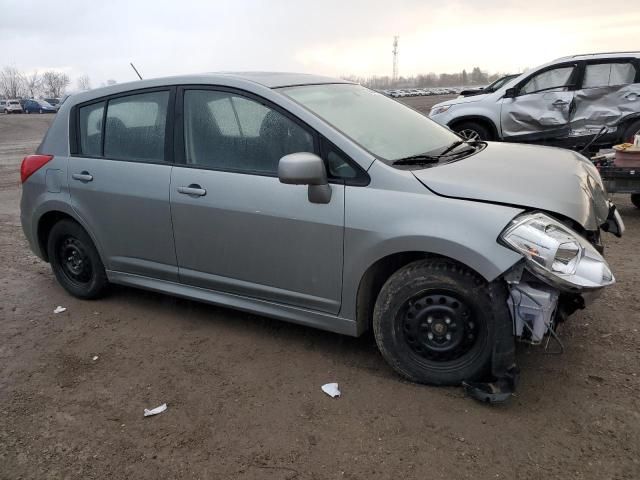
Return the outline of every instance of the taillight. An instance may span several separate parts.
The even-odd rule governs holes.
[[[21,176],[21,182],[24,183],[30,176],[47,163],[54,158],[53,155],[29,155],[23,159],[21,166],[20,172]]]

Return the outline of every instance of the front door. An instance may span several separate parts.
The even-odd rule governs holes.
[[[171,207],[180,279],[185,284],[336,314],[340,306],[342,278],[344,218],[344,185],[332,185],[332,196],[329,204],[309,203],[306,187],[281,184],[277,177],[278,160],[287,153],[318,151],[317,141],[314,134],[291,117],[262,101],[232,92],[209,89],[185,89],[178,92],[178,110],[177,135],[178,155],[183,155],[183,165],[174,167],[171,179]]]
[[[574,95],[572,89],[578,73],[577,65],[571,64],[548,69],[534,74],[516,87],[516,95],[512,98],[503,98],[501,108],[501,129],[503,139],[511,141],[539,141],[568,137],[570,130],[570,117]]]
[[[106,268],[110,270],[177,281],[177,265],[173,240],[169,199],[169,189],[171,166],[165,159],[166,119],[170,93],[168,89],[118,97],[83,106],[78,109],[78,151],[69,158],[69,182],[72,205],[99,245]]]

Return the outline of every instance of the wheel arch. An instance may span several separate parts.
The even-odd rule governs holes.
[[[48,237],[54,225],[60,221],[66,219],[73,221],[82,227],[91,239],[97,250],[104,264],[104,256],[101,246],[85,223],[72,211],[70,211],[66,208],[53,208],[46,211],[39,216],[35,225],[35,237],[41,258],[49,263],[47,248]]]
[[[473,268],[460,260],[445,255],[424,251],[415,251],[406,251],[389,254],[377,260],[369,266],[361,277],[358,285],[355,308],[357,328],[358,335],[363,333],[371,328],[374,307],[381,290],[383,286],[392,275],[407,265],[415,261],[430,258],[438,258],[456,263],[470,270],[486,280],[490,280]]]
[[[480,124],[487,128],[490,132],[492,137],[490,140],[495,140],[499,139],[498,129],[494,122],[489,118],[485,116],[481,115],[467,115],[458,117],[449,122],[447,125],[450,129],[454,130],[456,126],[462,123],[467,122],[475,122]]]

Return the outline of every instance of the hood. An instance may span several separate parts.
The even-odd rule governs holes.
[[[527,208],[539,209],[565,216],[579,223],[587,230],[596,230],[606,221],[609,211],[607,195],[598,171],[586,158],[573,151],[550,147],[489,142],[484,150],[464,159],[445,165],[413,171],[418,180],[435,193],[443,196],[506,204]]]
[[[456,97],[456,98],[441,102],[436,104],[431,107],[432,109],[438,106],[447,105],[455,105],[480,101],[492,94],[490,93],[480,93],[480,94],[463,97]]]

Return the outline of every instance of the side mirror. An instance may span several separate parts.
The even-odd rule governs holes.
[[[312,153],[306,152],[299,152],[286,155],[280,159],[278,167],[278,175],[280,182],[285,184],[308,185],[308,198],[311,203],[329,203],[331,196],[331,188],[328,183],[326,171],[323,160],[318,156]]]
[[[515,87],[510,87],[512,88],[509,88],[505,91],[504,98],[515,98],[517,95],[517,91]]]

